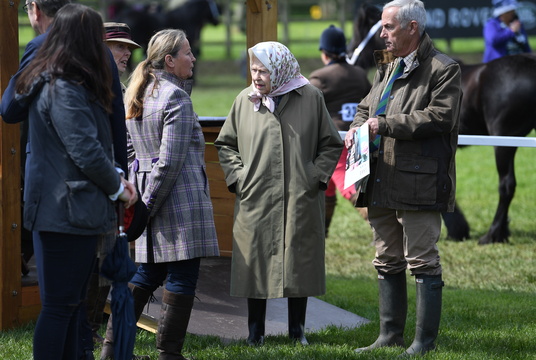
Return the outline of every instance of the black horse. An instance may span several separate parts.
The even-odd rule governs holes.
[[[515,55],[501,58],[485,64],[467,65],[461,64],[463,97],[460,112],[460,126],[459,133],[463,135],[526,136],[536,127],[536,57],[532,55]],[[492,223],[487,233],[479,239],[479,244],[486,244],[498,242],[507,242],[510,234],[508,223],[508,209],[514,195],[516,184],[514,165],[514,159],[517,147],[495,147],[495,156],[499,179],[499,203]],[[453,213],[442,213],[449,239],[462,240],[469,237],[470,227],[458,205]],[[360,9],[355,19],[356,23],[363,20],[364,14],[372,14],[372,18],[364,20],[366,25],[354,24],[359,34],[354,34],[354,38],[364,38],[372,25],[380,19],[382,13],[364,9]],[[384,49],[386,44],[378,37],[373,37],[369,45],[373,49]],[[374,65],[372,54],[368,58],[363,60],[365,65],[368,60]],[[374,6],[364,4],[365,8]]]
[[[164,14],[162,8],[162,6],[154,4],[132,4],[126,0],[115,0],[109,7],[108,11],[110,20],[127,24],[131,29],[131,33],[132,39],[140,45],[145,53],[147,49],[148,43],[152,35],[164,28]]]
[[[485,64],[471,65],[460,65],[462,70],[462,85],[464,93],[460,115],[460,134],[469,135],[518,136],[527,136],[536,126],[536,56],[530,55],[514,55],[500,58]],[[499,242],[507,242],[510,234],[508,223],[508,209],[515,193],[516,183],[514,161],[517,147],[502,147],[494,147],[495,157],[499,178],[499,203],[491,226],[487,233],[479,239],[479,244],[485,244]]]
[[[194,56],[198,57],[200,54],[200,38],[202,28],[207,24],[219,25],[220,21],[220,8],[214,0],[187,0],[183,2],[177,7],[167,10],[162,6],[163,2],[159,2],[150,4],[133,4],[129,1],[125,0],[116,0],[111,5],[109,11],[109,16],[111,20],[128,24],[131,30],[133,40],[140,44],[145,52],[150,39],[157,31],[167,28],[172,28],[184,30],[190,43]]]
[[[165,15],[165,23],[167,28],[179,28],[185,31],[194,55],[197,57],[201,55],[200,38],[202,29],[206,24],[217,25],[220,23],[220,18],[221,10],[215,2],[214,0],[189,0],[179,7],[171,10]]]
[[[348,54],[353,61],[353,65],[359,66],[365,69],[369,69],[375,66],[373,55],[374,50],[385,48],[384,42],[380,37],[381,26],[378,31],[374,32],[374,28],[380,19],[382,11],[379,7],[365,3],[364,3],[357,9],[353,26],[353,35],[347,49]],[[357,57],[352,57],[352,56],[357,48],[362,49]]]

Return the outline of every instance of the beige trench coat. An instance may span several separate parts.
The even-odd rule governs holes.
[[[261,298],[299,297],[316,296],[325,294],[325,270],[324,191],[336,165],[342,149],[342,141],[325,106],[321,92],[309,84],[282,96],[281,100],[273,115],[263,105],[257,113],[247,97],[250,88],[245,89],[238,95],[215,143],[229,190],[236,192],[236,197],[233,232],[233,254],[231,278],[231,296]]]

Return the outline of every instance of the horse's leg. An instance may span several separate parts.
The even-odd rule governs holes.
[[[508,223],[508,210],[515,193],[516,183],[514,167],[514,160],[517,147],[495,147],[495,154],[496,162],[499,178],[499,203],[491,226],[487,234],[480,238],[479,244],[486,244],[498,242],[508,242],[508,238],[510,234]]]
[[[445,226],[447,230],[447,238],[452,239],[458,241],[462,241],[469,238],[470,228],[468,223],[463,213],[459,207],[456,202],[454,212],[442,212],[442,216]]]

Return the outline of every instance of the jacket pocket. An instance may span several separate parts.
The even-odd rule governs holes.
[[[108,214],[109,200],[103,192],[89,180],[72,180],[66,182],[69,191],[67,196],[68,220],[70,224],[76,227],[87,229],[95,229],[101,227],[105,224]]]
[[[421,156],[409,155],[411,156],[397,156],[396,161],[393,191],[395,200],[399,202],[415,205],[430,205],[435,204],[437,195],[437,178],[438,162],[436,158],[425,157]]]
[[[238,171],[237,178],[237,180],[234,185],[235,185],[235,194],[240,197],[242,198],[245,190],[246,188],[246,178],[248,174],[248,171],[249,167],[245,165]]]
[[[309,186],[309,190],[313,190],[311,191],[316,192],[319,190],[320,178],[318,171],[314,164],[314,163],[310,161],[306,163],[306,180]]]

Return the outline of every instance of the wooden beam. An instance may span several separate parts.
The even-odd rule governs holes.
[[[21,186],[19,144],[20,140],[19,125],[10,125],[0,121],[0,128],[0,256],[0,330],[8,329],[19,325],[19,312],[22,303],[21,280],[21,229],[20,190]],[[0,59],[0,96],[5,89],[12,75],[16,73],[19,63],[18,18],[19,0],[14,0],[0,1],[0,51],[2,55]]]
[[[278,11],[277,0],[247,0],[246,20],[247,48],[249,48],[260,42],[269,41],[277,41],[277,29]],[[249,58],[247,64],[248,68],[247,75],[247,85],[251,84],[251,76],[249,70]]]
[[[247,4],[251,12],[251,13],[258,14],[256,13],[261,13],[262,4],[262,0],[253,0],[249,1],[249,0],[247,2]]]

